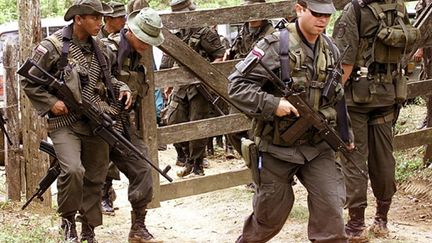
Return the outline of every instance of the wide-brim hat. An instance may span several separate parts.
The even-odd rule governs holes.
[[[172,11],[174,12],[187,11],[191,11],[196,9],[196,5],[195,4],[192,0],[183,0],[177,1],[179,0],[173,0],[175,1],[171,1],[170,6]]]
[[[163,25],[160,17],[156,11],[150,8],[143,8],[142,10],[138,10],[133,12],[129,14],[127,21],[127,27],[137,38],[143,42],[153,46],[158,46],[163,43],[164,37],[161,31]]]
[[[80,15],[93,14],[97,13],[98,14],[105,15],[113,12],[113,9],[109,6],[107,4],[103,3],[99,0],[76,0],[72,6],[67,10],[64,16],[64,20],[67,21],[71,20],[75,15]]]
[[[105,14],[105,16],[115,18],[119,17],[123,17],[127,15],[125,5],[121,3],[111,1],[113,2],[108,2],[107,5],[111,7],[113,10],[113,12],[108,14]]]
[[[307,5],[308,6],[306,7],[315,12],[325,14],[332,14],[336,12],[336,8],[335,7],[332,0],[306,0]]]

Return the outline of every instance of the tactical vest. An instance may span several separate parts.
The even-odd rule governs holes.
[[[107,89],[102,80],[101,81],[102,71],[101,66],[95,52],[92,53],[91,62],[84,56],[80,48],[71,42],[70,43],[70,48],[65,61],[67,62],[62,75],[65,83],[72,91],[75,99],[78,101],[85,99],[94,104],[102,111],[110,115],[114,116],[119,112],[120,108],[116,103],[111,106],[107,103],[108,99]],[[61,116],[51,117],[48,120],[49,129],[56,129],[61,127],[68,126],[79,120],[79,115],[73,112]],[[63,36],[62,31],[58,31],[45,39],[54,45],[56,51],[60,54],[60,58],[57,63],[59,64],[62,60]],[[102,48],[101,43],[95,42],[99,48]],[[114,89],[119,89],[119,86]]]
[[[203,57],[209,61],[212,61],[209,56],[207,52],[201,47],[201,39],[204,34],[210,30],[206,27],[201,27],[203,28],[197,29],[199,30],[191,29],[186,30],[191,33],[186,33],[184,37],[183,35],[181,38],[184,42],[188,44],[188,46],[198,53]]]
[[[288,54],[289,56],[289,75],[292,81],[291,89],[295,92],[301,92],[305,95],[302,98],[309,102],[312,107],[326,117],[330,124],[335,125],[337,113],[333,106],[336,100],[343,97],[343,91],[342,86],[338,86],[338,88],[335,92],[335,98],[328,102],[324,102],[321,94],[325,84],[327,76],[334,66],[339,54],[337,49],[331,41],[331,40],[321,35],[319,43],[315,48],[319,50],[316,61],[307,61],[307,55],[302,47],[302,40],[297,31],[294,22],[286,26],[289,32],[288,38],[289,48]],[[256,120],[254,131],[255,135],[265,141],[271,141],[272,144],[280,146],[291,146],[294,144],[302,142],[318,142],[322,139],[312,129],[295,141],[285,141],[279,136],[282,134],[294,124],[297,118],[290,116],[280,117],[276,117],[273,123],[269,123]],[[268,44],[278,40],[283,41],[282,39],[278,38],[274,35],[270,35],[263,38]],[[316,75],[316,80],[311,80],[313,79],[308,72],[307,66],[311,66]]]
[[[397,64],[401,59],[402,55],[406,53],[413,44],[420,39],[420,31],[412,26],[407,18],[407,13],[403,0],[385,0],[381,2],[372,2],[364,6],[369,8],[379,23],[379,25],[376,34],[373,38],[369,37],[361,37],[360,43],[361,43],[356,60],[356,66],[365,67],[369,67],[372,63],[385,64]],[[352,1],[355,12],[357,23],[360,32],[361,20],[361,14],[360,10],[361,6],[357,0]]]
[[[275,31],[270,22],[266,22],[264,26],[260,27],[260,29],[254,34],[249,33],[248,29],[247,31],[248,25],[244,24],[241,31],[239,35],[234,42],[231,49],[235,53],[233,57],[233,59],[245,58],[255,45],[260,40],[265,36],[269,35]]]

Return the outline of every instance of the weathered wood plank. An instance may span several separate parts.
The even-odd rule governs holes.
[[[412,98],[423,95],[431,95],[432,93],[432,79],[426,79],[428,80],[424,80],[416,81],[408,83],[408,98]]]
[[[207,9],[184,12],[166,13],[160,15],[162,19],[164,26],[170,29],[189,28],[193,27],[212,26],[218,24],[241,23],[256,19],[268,19],[285,17],[290,19],[295,17],[294,7],[297,1],[298,0],[290,0],[288,1],[283,1],[240,6],[228,7],[213,9]],[[336,8],[340,10],[350,1],[348,0],[335,0],[334,3]]]
[[[189,71],[189,69],[185,67],[175,67],[170,69],[166,69],[155,72],[155,84],[156,88],[170,87],[189,84],[193,83],[197,83],[201,82],[199,78],[195,75]],[[240,60],[230,60],[230,61],[215,63],[211,63],[212,67],[213,66],[226,76],[227,76],[232,72],[235,65]]]
[[[221,117],[217,117],[184,123],[177,124],[158,128],[158,142],[161,144],[167,144],[176,143],[184,141],[188,141],[197,139],[202,138],[210,137],[218,135],[232,133],[242,131],[250,129],[251,125],[251,121],[245,115],[241,114],[232,114],[225,116]]]
[[[213,191],[232,187],[246,184],[251,182],[251,178],[250,169],[244,168],[219,174],[202,177],[197,177],[173,182],[175,183],[163,184],[161,186],[161,195],[160,200],[162,201],[174,199]]]
[[[395,136],[394,143],[394,149],[397,150],[401,150],[414,147],[432,143],[432,128],[428,128],[426,129],[420,130]]]
[[[233,107],[239,110],[237,105],[232,103],[228,97],[227,91],[227,87],[228,81],[226,76],[213,66],[205,59],[199,54],[192,49],[185,43],[176,36],[171,33],[168,29],[164,28],[162,31],[165,37],[165,40],[159,48],[166,53],[175,59],[179,63],[187,68],[198,77],[199,77],[205,86],[206,86],[216,93],[223,99]]]

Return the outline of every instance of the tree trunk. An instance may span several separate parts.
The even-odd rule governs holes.
[[[40,118],[28,99],[22,91],[21,93],[22,128],[23,138],[23,147],[24,163],[23,172],[25,176],[25,192],[26,198],[29,198],[35,191],[41,178],[44,176],[49,167],[48,155],[42,153],[38,151],[39,145],[41,140],[47,138],[47,128],[45,118]],[[19,42],[23,44],[20,45],[20,63],[23,63],[31,54],[33,47],[41,41],[41,28],[39,11],[40,7],[40,3],[39,0],[18,0],[19,18]],[[51,206],[51,195],[48,189],[44,202],[45,205]]]

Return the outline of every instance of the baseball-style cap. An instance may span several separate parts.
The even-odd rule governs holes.
[[[99,0],[75,0],[74,4],[70,7],[69,7],[64,16],[64,20],[67,21],[71,20],[75,15],[84,15],[89,14],[87,15],[98,14],[105,15],[113,12],[113,9],[109,6],[107,4],[103,3]]]
[[[332,0],[304,0],[307,4],[307,8],[308,8],[313,11],[319,13],[328,14],[332,14],[336,12],[336,8],[335,7]]]
[[[127,26],[138,39],[145,43],[149,44],[153,46],[158,46],[163,43],[164,37],[161,31],[163,25],[160,17],[156,11],[150,8],[145,8],[132,12],[128,17],[127,22]]]
[[[193,0],[172,0],[170,3],[171,10],[174,12],[181,11],[187,11],[194,10],[196,9],[196,5],[191,1]]]
[[[108,14],[105,14],[105,16],[115,18],[119,17],[126,16],[126,9],[124,4],[117,2],[112,1],[107,3],[107,5],[111,7],[113,10],[113,12]]]

